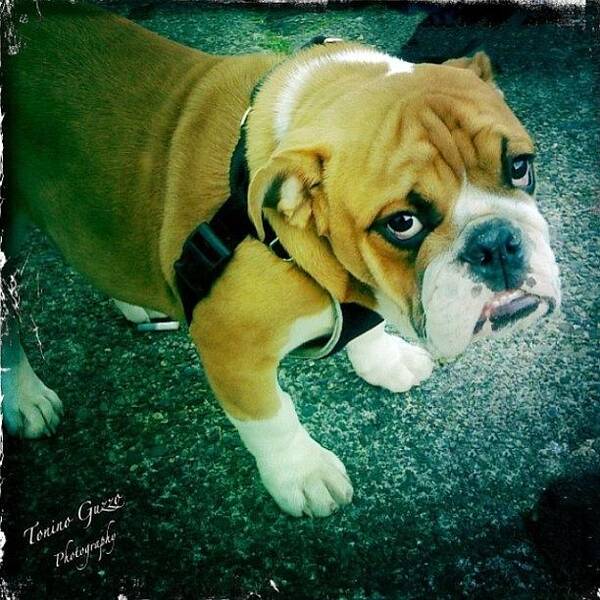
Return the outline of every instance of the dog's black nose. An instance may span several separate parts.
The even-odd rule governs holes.
[[[470,233],[460,257],[464,261],[469,264],[471,272],[475,279],[484,283],[493,291],[518,288],[522,283],[525,275],[525,254],[520,231],[509,222],[503,219],[496,218],[484,222],[475,227]]]

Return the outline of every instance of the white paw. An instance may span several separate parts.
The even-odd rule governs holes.
[[[25,358],[15,367],[2,372],[2,392],[3,398],[2,409],[5,427],[11,435],[27,438],[37,438],[55,433],[63,413],[62,403],[56,394],[39,379]]]
[[[114,304],[127,320],[137,324],[150,322],[153,318],[164,318],[168,316],[152,309],[147,309],[139,306],[130,304],[116,299],[113,299]]]
[[[406,342],[400,338],[386,333],[382,324],[352,341],[347,348],[347,354],[357,374],[371,384],[383,387],[394,392],[405,392],[414,386],[418,385],[430,376],[433,370],[434,363],[428,352],[417,346]]]
[[[300,429],[290,445],[283,451],[256,460],[263,483],[282,510],[298,518],[304,514],[313,517],[325,517],[335,512],[338,508],[351,502],[353,494],[353,489],[343,464],[337,456],[314,441],[304,429]]]

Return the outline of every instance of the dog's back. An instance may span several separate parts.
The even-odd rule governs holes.
[[[58,3],[42,3],[39,9],[33,4],[16,6],[27,18],[17,29],[20,45],[18,53],[5,61],[5,84],[7,196],[12,205],[12,214],[22,211],[54,240],[68,261],[110,294],[121,287],[123,277],[141,279],[127,286],[143,290],[150,281],[161,280],[151,272],[159,269],[158,248],[169,145],[183,105],[194,85],[210,67],[221,59],[175,44],[126,20],[93,7]],[[97,248],[106,239],[124,242],[105,246],[105,253],[98,255]],[[116,265],[128,265],[127,274],[120,272]]]

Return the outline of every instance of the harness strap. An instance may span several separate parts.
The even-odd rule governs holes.
[[[231,158],[229,173],[230,196],[209,222],[202,222],[193,230],[184,243],[181,255],[174,265],[176,283],[188,325],[192,322],[194,307],[208,295],[213,285],[223,272],[233,256],[238,245],[249,236],[256,238],[256,231],[247,214],[247,193],[249,185],[249,171],[246,159],[246,119],[249,109],[242,120],[239,138]],[[339,351],[350,341],[384,321],[377,313],[354,303],[341,304],[332,297],[334,313],[334,327],[331,336],[312,341],[293,351],[292,355],[310,358],[321,358]],[[265,237],[264,242],[275,254],[284,260],[292,260],[268,222],[264,220]],[[320,37],[312,40],[311,44],[335,43],[339,39]],[[263,80],[252,91],[252,102]]]
[[[256,237],[256,231],[247,214],[247,192],[249,184],[249,173],[246,161],[246,127],[244,118],[239,139],[231,159],[229,172],[230,196],[209,222],[200,223],[186,239],[180,257],[174,264],[176,282],[188,325],[191,323],[193,311],[197,303],[209,293],[214,283],[220,276],[232,257],[238,245],[249,236]],[[290,260],[289,256],[279,241],[269,223],[264,220],[265,237],[264,241],[281,259]]]

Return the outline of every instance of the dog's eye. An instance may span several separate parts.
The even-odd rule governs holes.
[[[514,187],[522,189],[528,193],[532,193],[535,184],[532,160],[530,156],[516,156],[512,161],[510,174],[511,178],[511,183]]]
[[[392,216],[387,222],[387,227],[390,233],[400,240],[405,241],[412,238],[422,231],[423,226],[416,216],[407,212],[401,212]]]
[[[411,249],[418,247],[428,231],[416,215],[406,211],[402,211],[380,220],[374,224],[373,229],[381,235],[391,243],[399,247]]]

